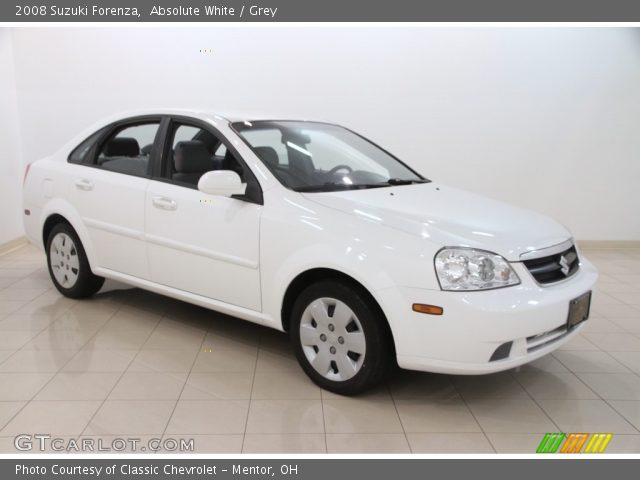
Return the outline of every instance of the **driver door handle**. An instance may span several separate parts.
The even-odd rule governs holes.
[[[155,207],[160,209],[169,211],[173,211],[177,209],[177,203],[173,200],[169,198],[161,196],[153,196],[152,199],[152,203]]]

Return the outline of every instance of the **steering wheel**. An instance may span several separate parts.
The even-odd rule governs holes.
[[[340,165],[338,165],[329,170],[328,174],[332,175],[336,173],[338,171],[342,169],[347,169],[349,173],[353,171],[353,170],[350,166],[342,164]]]

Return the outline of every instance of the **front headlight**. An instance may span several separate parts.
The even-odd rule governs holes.
[[[444,248],[437,253],[435,259],[435,267],[438,279],[442,290],[464,291],[493,289],[520,284],[520,279],[507,261],[499,255],[487,251],[465,248]]]

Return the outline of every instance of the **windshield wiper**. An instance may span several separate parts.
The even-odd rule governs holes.
[[[407,179],[395,178],[391,178],[385,182],[384,183],[391,185],[407,185],[417,183],[426,183],[427,181],[428,180],[420,179]]]
[[[426,183],[430,181],[423,179],[410,179],[390,178],[390,179],[382,182],[372,183],[352,184],[332,182],[327,182],[321,185],[307,185],[294,188],[293,190],[299,192],[325,192],[341,190],[351,190],[377,188],[385,187],[389,186],[406,185],[417,183]]]
[[[377,188],[387,186],[386,182],[384,183],[368,184],[351,184],[331,182],[326,182],[325,184],[319,185],[307,185],[294,188],[293,190],[297,192],[327,192],[341,190],[353,190],[371,188]]]

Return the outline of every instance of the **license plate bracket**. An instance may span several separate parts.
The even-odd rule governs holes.
[[[592,291],[589,291],[570,301],[569,306],[569,311],[567,321],[567,330],[571,330],[589,318]]]

